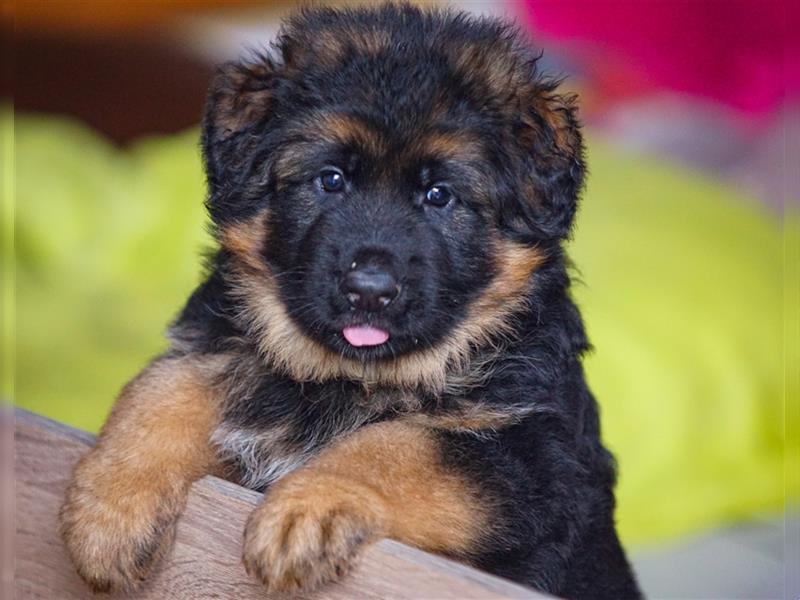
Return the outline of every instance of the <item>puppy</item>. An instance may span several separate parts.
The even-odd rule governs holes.
[[[555,82],[537,71],[537,56],[514,29],[497,21],[392,4],[357,10],[309,9],[288,19],[271,52],[222,67],[209,96],[202,134],[210,216],[219,247],[202,282],[168,333],[173,345],[124,388],[92,452],[78,464],[61,513],[62,535],[79,573],[94,590],[131,590],[168,549],[191,483],[208,473],[222,474],[266,494],[250,518],[244,536],[244,564],[271,592],[315,588],[344,575],[367,545],[386,536],[567,598],[635,598],[640,595],[613,526],[615,463],[601,443],[597,406],[585,382],[580,359],[588,346],[580,316],[570,297],[562,243],[570,232],[585,174],[581,133],[572,98],[557,94]]]

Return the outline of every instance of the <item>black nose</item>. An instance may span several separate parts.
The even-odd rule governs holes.
[[[386,307],[397,297],[400,288],[397,281],[393,275],[380,267],[372,266],[367,266],[363,268],[354,269],[348,272],[342,284],[342,289],[351,305],[355,308],[372,312],[376,312]]]

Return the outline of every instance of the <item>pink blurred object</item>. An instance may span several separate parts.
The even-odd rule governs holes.
[[[584,67],[603,95],[619,99],[636,97],[659,90],[669,90],[698,96],[726,104],[751,117],[759,117],[800,96],[800,1],[767,0],[525,0],[525,18],[535,34],[560,41]]]

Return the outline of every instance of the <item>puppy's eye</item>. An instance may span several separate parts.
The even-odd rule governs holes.
[[[344,176],[340,171],[333,169],[326,169],[320,173],[319,177],[321,186],[326,192],[333,193],[344,191],[345,181]]]
[[[437,207],[446,207],[455,197],[450,188],[443,185],[433,185],[427,191],[425,197],[425,202],[430,205]]]

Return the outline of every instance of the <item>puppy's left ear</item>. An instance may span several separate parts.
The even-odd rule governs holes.
[[[520,118],[518,134],[525,155],[526,168],[529,178],[524,187],[523,215],[527,223],[540,236],[551,239],[567,238],[571,230],[586,172],[583,141],[574,96],[559,95],[555,90],[559,82],[548,80],[539,80],[522,88],[520,99]]]

